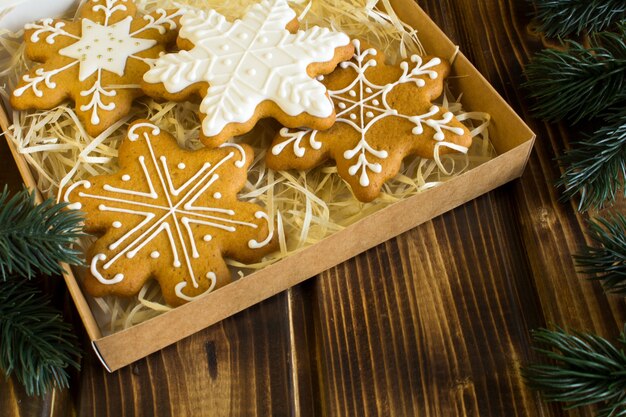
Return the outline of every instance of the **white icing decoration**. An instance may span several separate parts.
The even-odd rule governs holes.
[[[91,189],[91,184],[88,180],[83,180],[75,183],[68,187],[63,195],[63,202],[70,202],[69,196],[74,190],[80,186],[84,187],[86,189]],[[78,203],[72,203],[67,206],[70,209],[79,210],[82,208],[82,204],[77,202]]]
[[[112,279],[108,279],[104,278],[100,272],[97,267],[97,263],[100,262],[105,261],[107,258],[105,254],[96,254],[92,259],[90,267],[90,270],[92,274],[97,280],[103,284],[108,285],[116,284],[120,282],[124,279],[124,275],[120,273],[116,274]]]
[[[120,228],[122,227],[122,223],[118,221],[114,221],[112,224],[113,227],[116,228]]]
[[[22,77],[28,84],[14,90],[13,93],[16,97],[19,97],[27,90],[31,88],[36,97],[43,97],[43,92],[39,89],[39,85],[42,81],[47,88],[53,89],[56,88],[57,84],[51,80],[53,76],[70,68],[77,64],[79,61],[73,61],[63,67],[46,71],[42,68],[38,68],[35,72],[35,76],[31,77],[28,73]]]
[[[437,131],[433,138],[438,141],[442,141],[446,138],[442,130],[447,130],[451,132],[456,135],[462,135],[464,131],[462,128],[449,126],[449,124],[455,116],[450,112],[443,113],[442,119],[428,119],[424,122],[430,127]]]
[[[215,192],[213,195],[214,198],[217,199],[221,199],[222,195],[220,192]]]
[[[79,106],[81,111],[87,111],[92,110],[91,123],[95,125],[99,124],[100,120],[98,113],[99,109],[110,111],[115,109],[115,104],[113,101],[105,105],[100,96],[113,97],[117,95],[116,90],[106,90],[102,87],[100,82],[101,78],[101,70],[98,70],[98,76],[92,87],[89,90],[81,91],[80,95],[85,97],[91,95],[92,98],[88,104]]]
[[[436,130],[433,139],[437,141],[437,145],[445,146],[466,153],[468,149],[461,146],[442,142],[445,138],[443,130],[447,130],[456,135],[463,135],[464,129],[448,125],[453,119],[452,113],[444,113],[442,120],[432,119],[441,110],[436,106],[432,106],[428,113],[420,115],[405,115],[392,108],[387,101],[387,95],[397,86],[404,83],[413,83],[418,87],[424,87],[426,83],[420,76],[425,76],[435,80],[439,74],[431,68],[441,64],[440,58],[433,58],[425,64],[419,55],[411,56],[410,61],[416,64],[411,70],[407,62],[403,62],[399,65],[403,72],[396,81],[385,85],[378,85],[370,81],[366,75],[367,69],[377,65],[376,61],[367,57],[377,55],[377,50],[371,49],[361,50],[359,41],[354,39],[355,53],[352,60],[340,64],[342,69],[351,68],[358,74],[349,85],[341,90],[329,91],[330,96],[341,111],[337,114],[336,122],[349,125],[360,134],[361,138],[356,147],[345,152],[343,156],[347,161],[357,158],[354,164],[349,167],[348,173],[353,176],[359,175],[359,184],[364,187],[370,186],[369,172],[378,173],[382,172],[382,165],[371,161],[368,156],[385,159],[389,156],[387,151],[373,148],[366,139],[367,130],[380,120],[387,117],[397,117],[409,120],[417,126],[411,132],[417,136],[423,133],[423,123]],[[323,144],[317,140],[317,129],[294,130],[283,128],[279,134],[287,140],[272,146],[272,154],[279,155],[290,144],[296,157],[303,157],[307,151],[300,143],[308,135],[310,146],[318,151]],[[345,97],[347,95],[356,99]]]
[[[127,60],[130,56],[153,47],[157,42],[153,39],[133,38],[130,33],[130,28],[133,18],[129,16],[123,20],[110,26],[103,26],[86,18],[82,19],[82,32],[80,40],[60,50],[58,54],[80,61],[79,80],[83,81],[100,69],[109,71],[123,77]]]
[[[181,162],[181,164],[180,162],[177,166],[178,169],[182,170],[186,168],[186,165],[185,164]]]
[[[107,24],[112,14],[118,11],[127,11],[127,6],[121,3],[127,3],[127,0],[104,0],[104,4],[97,4],[92,7],[92,11],[96,12],[100,11],[104,12],[105,16],[105,25]],[[96,4],[100,2],[100,0],[95,0]]]
[[[329,117],[333,110],[323,85],[307,75],[306,69],[312,63],[327,62],[333,59],[335,48],[347,45],[350,40],[346,35],[315,26],[292,35],[284,27],[297,16],[288,6],[286,0],[264,0],[260,3],[253,5],[242,19],[231,23],[215,11],[190,11],[181,18],[181,28],[179,36],[190,41],[196,46],[192,50],[164,55],[156,61],[154,67],[144,74],[144,81],[151,83],[163,83],[168,92],[176,93],[195,83],[207,82],[210,86],[199,109],[205,116],[202,123],[202,131],[205,136],[216,136],[230,123],[241,123],[249,120],[260,103],[266,100],[274,101],[287,115],[294,116],[305,112],[317,117]],[[271,61],[267,56],[270,50],[273,55]]]
[[[126,194],[134,195],[153,199],[157,199],[158,195],[155,190],[153,182],[148,173],[147,167],[145,162],[145,158],[142,154],[138,159],[144,173],[149,188],[149,192],[139,192],[135,190],[129,190],[115,187],[105,184],[103,187],[104,190],[109,191]]]
[[[200,296],[211,292],[215,287],[217,280],[216,274],[213,272],[207,272],[206,277],[211,283],[208,289],[201,294],[193,297],[185,295],[182,291],[187,285],[187,282],[183,281],[179,283],[175,286],[175,292],[178,297],[186,301],[192,301]]]
[[[308,130],[300,130],[292,131],[287,128],[281,128],[280,135],[289,139],[276,145],[272,149],[272,153],[275,155],[279,155],[289,144],[293,144],[293,152],[298,157],[302,157],[305,155],[306,149],[301,146],[301,142],[306,135],[312,131]],[[309,141],[312,148],[318,150],[322,147],[322,143],[314,139],[316,135],[312,134],[309,137]]]
[[[125,174],[122,176],[122,180],[126,182],[130,180],[131,178],[131,176],[127,174]]]
[[[462,128],[447,125],[452,121],[454,115],[450,112],[444,113],[442,119],[438,120],[431,117],[440,112],[440,107],[433,105],[428,112],[422,115],[418,115],[409,117],[410,120],[417,125],[412,129],[412,133],[416,135],[422,134],[424,130],[423,127],[422,122],[432,128],[435,132],[434,139],[438,141],[442,141],[446,138],[442,130],[447,130],[456,135],[462,135],[464,132]]]
[[[128,218],[139,216],[140,220],[132,222],[135,226],[109,245],[108,250],[117,251],[109,260],[104,254],[96,254],[91,263],[91,273],[103,284],[116,284],[124,279],[123,274],[118,274],[107,280],[102,275],[102,271],[110,269],[122,256],[132,260],[143,248],[151,248],[150,256],[155,259],[161,255],[150,243],[160,235],[166,236],[173,258],[173,266],[177,268],[185,266],[189,278],[178,285],[177,295],[190,282],[195,289],[199,287],[191,260],[201,258],[196,246],[195,233],[208,227],[232,233],[243,227],[258,229],[258,224],[233,219],[236,211],[217,207],[195,206],[198,198],[208,192],[220,178],[219,168],[228,162],[236,166],[243,160],[237,158],[237,151],[241,150],[241,156],[245,163],[245,152],[240,145],[226,144],[221,147],[234,149],[212,166],[208,161],[202,165],[192,177],[183,184],[177,187],[173,184],[166,157],[155,153],[150,136],[159,134],[160,130],[156,126],[149,123],[139,123],[132,126],[128,133],[128,139],[132,141],[144,139],[148,155],[140,155],[137,159],[144,177],[138,184],[145,184],[145,191],[115,187],[108,184],[103,184],[103,190],[109,192],[98,195],[87,191],[93,186],[87,181],[78,182],[69,187],[63,195],[64,201],[70,201],[70,194],[76,191],[81,199],[93,199],[99,203],[97,210],[123,214]],[[254,249],[264,247],[271,241],[274,232],[270,230],[267,237],[260,242],[249,240],[248,246]],[[255,218],[264,219],[269,223],[269,218],[264,212],[255,212]],[[208,243],[213,237],[205,233],[201,239]],[[122,226],[121,222],[114,220],[113,227]],[[210,279],[214,279],[214,274],[210,272],[205,276]],[[84,190],[75,190],[82,185]]]
[[[151,29],[155,29],[161,34],[165,34],[167,30],[175,30],[177,27],[174,17],[180,16],[184,14],[185,10],[181,8],[172,14],[168,15],[166,10],[162,9],[157,9],[154,11],[160,15],[155,19],[151,14],[144,15],[143,19],[148,21],[148,24],[139,29],[131,34],[131,36],[144,31]]]
[[[23,27],[27,30],[35,29],[30,38],[31,42],[39,42],[41,34],[42,35],[46,36],[46,43],[51,45],[55,43],[55,38],[58,36],[64,36],[76,39],[80,39],[80,38],[67,32],[62,28],[65,27],[66,23],[61,21],[54,23],[54,20],[50,18],[46,18],[39,23],[27,24]]]
[[[236,160],[235,164],[238,168],[242,168],[245,166],[246,162],[246,155],[245,151],[241,145],[234,143],[228,142],[221,145],[220,148],[228,147],[232,147],[236,149],[240,154],[241,158],[237,161]]]
[[[127,134],[127,136],[130,141],[135,141],[141,137],[136,131],[141,128],[152,128],[151,135],[156,136],[160,134],[160,129],[155,125],[148,123],[142,122],[144,123],[136,123],[132,125]]]
[[[263,241],[259,242],[257,240],[253,239],[248,242],[248,246],[252,249],[256,249],[261,248],[269,244],[273,237],[273,224],[270,222],[269,217],[266,213],[261,211],[254,212],[257,219],[263,219],[267,222],[269,231],[267,237]]]

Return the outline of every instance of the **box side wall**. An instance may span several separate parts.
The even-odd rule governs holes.
[[[126,330],[95,341],[97,348],[111,370],[115,370],[161,349],[177,341],[224,319],[307,279],[360,253],[518,177],[521,173],[532,145],[532,140],[517,148],[438,187],[429,190],[388,207],[328,237],[321,242],[277,263],[174,310]]]

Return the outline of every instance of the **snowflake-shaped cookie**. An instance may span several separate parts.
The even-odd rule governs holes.
[[[383,54],[372,48],[362,48],[359,40],[354,40],[355,53],[351,61],[342,63],[340,68],[325,78],[324,82],[335,105],[338,109],[336,124],[327,131],[282,129],[273,142],[271,150],[267,155],[267,163],[270,168],[279,170],[294,169],[306,170],[318,165],[330,158],[336,161],[339,174],[349,183],[356,197],[365,202],[375,199],[379,194],[384,182],[397,174],[404,157],[413,154],[426,158],[452,151],[466,152],[472,141],[470,131],[445,109],[431,103],[442,94],[443,82],[449,71],[449,65],[438,58],[423,58],[414,54],[408,62],[403,62],[398,66],[385,66]]]
[[[276,241],[273,237],[273,223],[259,205],[237,201],[237,193],[245,185],[247,169],[253,159],[252,149],[244,145],[225,144],[218,148],[190,151],[181,149],[174,138],[146,120],[134,122],[119,150],[119,171],[115,174],[97,176],[85,181],[80,181],[65,189],[63,200],[71,203],[70,207],[86,212],[85,231],[100,235],[88,253],[89,274],[84,283],[87,291],[94,296],[113,294],[127,296],[136,294],[148,279],[153,278],[159,282],[166,302],[175,306],[230,282],[231,274],[222,257],[228,257],[246,263],[255,262],[276,248]]]
[[[178,44],[182,52],[164,55],[157,60],[154,67],[144,75],[144,90],[151,95],[181,102],[194,93],[202,96],[200,110],[202,121],[202,140],[208,146],[217,146],[232,137],[248,132],[260,118],[273,116],[286,126],[298,127],[303,126],[321,129],[329,128],[334,121],[334,109],[324,86],[312,77],[331,72],[340,61],[351,58],[353,50],[347,35],[315,26],[300,32],[295,12],[288,7],[286,0],[264,0],[252,6],[242,19],[231,22],[215,11],[190,11],[182,18]]]
[[[76,112],[90,135],[96,136],[122,117],[128,113],[133,99],[143,95],[139,85],[143,75],[149,68],[150,62],[165,50],[166,45],[174,41],[179,18],[183,11],[158,9],[153,13],[136,18],[136,7],[131,0],[90,0],[85,3],[80,12],[82,18],[72,21],[45,19],[40,22],[26,25],[24,37],[27,58],[43,63],[31,69],[15,88],[11,97],[11,105],[19,110],[52,108],[69,98],[75,102]]]

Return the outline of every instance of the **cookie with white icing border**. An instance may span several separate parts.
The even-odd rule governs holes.
[[[74,100],[76,112],[89,135],[96,136],[128,113],[134,99],[144,95],[139,85],[144,73],[149,69],[149,63],[160,55],[176,39],[179,19],[184,11],[158,9],[152,13],[137,17],[136,7],[131,0],[91,0],[82,5],[79,19],[72,21],[48,19],[25,26],[24,38],[26,58],[43,63],[32,68],[20,81],[11,95],[11,104],[17,110],[42,109],[51,109],[68,99]]]
[[[218,148],[193,151],[181,149],[173,137],[147,121],[141,120],[132,124],[119,150],[119,171],[113,174],[97,176],[74,184],[63,191],[64,201],[70,202],[70,209],[78,209],[86,213],[85,230],[99,236],[87,254],[89,273],[84,282],[86,291],[96,297],[112,294],[126,296],[137,294],[148,279],[153,278],[159,282],[166,302],[174,307],[230,282],[231,274],[223,257],[246,263],[256,262],[277,248],[273,222],[262,208],[255,204],[238,201],[237,194],[245,185],[248,167],[253,162],[253,152],[247,145],[225,144]]]
[[[181,19],[181,27],[177,44],[182,51],[160,57],[153,68],[144,75],[143,89],[151,96],[176,101],[185,101],[198,94],[201,98],[200,116],[202,120],[201,139],[206,146],[217,146],[234,136],[243,134],[251,130],[260,118],[273,117],[286,126],[325,129],[331,127],[335,117],[334,108],[323,85],[313,77],[331,72],[338,63],[351,57],[353,48],[347,35],[316,26],[300,31],[295,13],[287,4],[287,0],[263,0],[250,8],[242,19],[231,22],[214,10],[189,10]]]
[[[359,40],[354,40],[355,54],[351,61],[343,62],[337,70],[323,79],[338,112],[335,125],[327,131],[283,129],[275,138],[267,158],[267,166],[276,170],[298,169],[306,170],[319,165],[329,159],[335,159],[339,175],[350,185],[355,197],[364,202],[372,201],[379,195],[384,182],[397,174],[405,157],[411,155],[432,159],[449,152],[467,152],[472,140],[469,130],[446,109],[431,103],[443,93],[443,82],[449,71],[449,64],[436,57],[422,57],[415,55],[396,66],[386,66],[383,54],[375,49],[362,46]]]

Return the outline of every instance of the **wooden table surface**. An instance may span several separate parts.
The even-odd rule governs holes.
[[[545,404],[523,384],[519,367],[536,358],[530,348],[529,329],[554,324],[592,331],[615,340],[626,318],[623,298],[605,295],[598,283],[588,281],[576,273],[572,257],[587,241],[584,216],[577,213],[574,202],[561,203],[553,184],[561,174],[554,158],[578,132],[561,125],[548,125],[532,119],[522,87],[522,66],[543,44],[527,30],[530,8],[524,0],[419,0],[420,4],[537,133],[537,142],[525,174],[519,179],[379,246],[308,281],[117,372],[108,374],[90,350],[80,324],[86,351],[81,371],[73,376],[71,388],[39,399],[27,397],[15,380],[0,380],[0,417],[9,416],[271,416],[592,416],[591,411],[562,412],[559,407]],[[17,172],[9,168],[10,156],[3,144],[0,182],[9,182],[15,190],[20,187]]]

